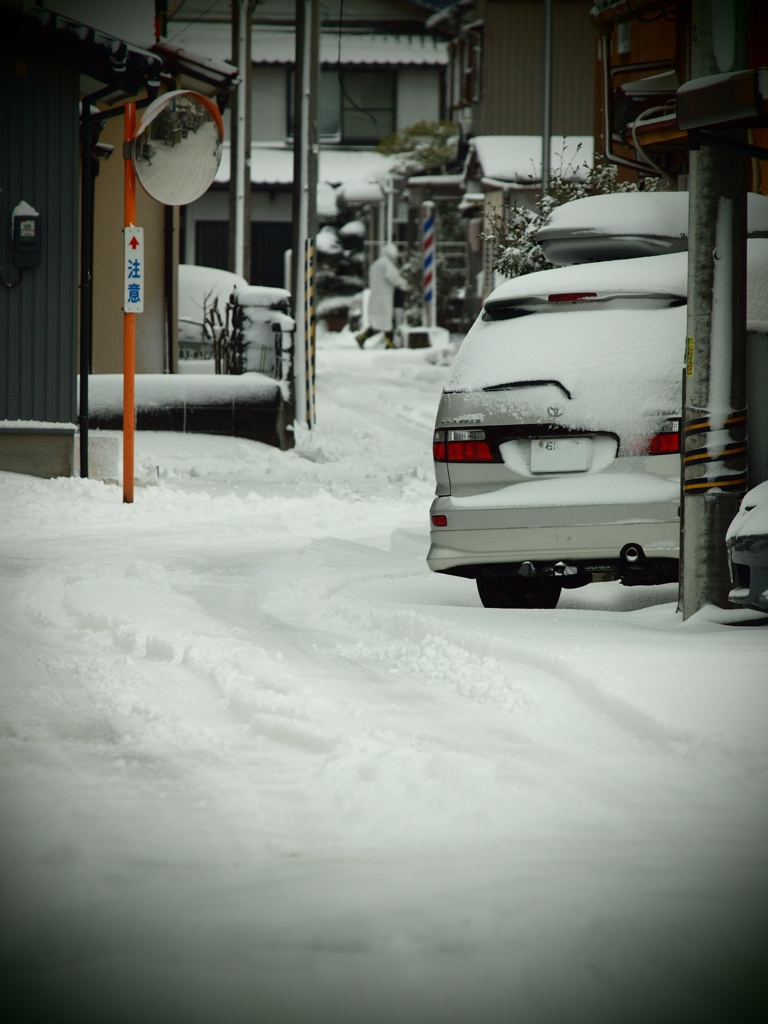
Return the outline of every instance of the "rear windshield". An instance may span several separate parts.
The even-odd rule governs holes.
[[[572,297],[566,293],[549,296],[533,296],[516,299],[489,299],[485,304],[482,315],[482,320],[508,320],[537,313],[570,312],[592,310],[648,310],[669,308],[686,304],[686,299],[676,295],[655,293],[603,295],[589,295],[585,293],[578,293],[578,297]]]

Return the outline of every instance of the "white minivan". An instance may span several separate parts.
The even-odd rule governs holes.
[[[556,268],[506,281],[491,294],[459,349],[444,384],[436,419],[433,448],[437,492],[432,505],[428,564],[431,570],[474,579],[485,607],[555,607],[562,589],[615,579],[627,584],[660,584],[678,579],[680,488],[680,427],[686,319],[687,252]],[[750,267],[757,257],[758,278],[768,270],[768,240],[750,240]]]

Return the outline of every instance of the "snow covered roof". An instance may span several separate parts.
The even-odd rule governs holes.
[[[387,157],[372,150],[361,150],[337,147],[333,148],[321,148],[319,153],[318,180],[335,187],[347,182],[365,181],[372,182],[384,178],[390,173],[395,157]],[[264,186],[275,185],[290,185],[293,181],[293,149],[281,144],[255,144],[251,145],[251,184]],[[222,157],[215,179],[215,184],[227,184],[230,179],[230,162],[231,146],[225,141],[222,148]]]
[[[337,32],[323,32],[320,38],[320,63],[326,65],[446,65],[448,61],[447,43],[428,36],[344,33],[340,38]],[[231,57],[231,28],[227,23],[215,24],[198,22],[175,26],[173,41],[179,45],[203,52],[214,58],[228,61]],[[295,64],[296,32],[259,25],[252,30],[251,56],[253,64]]]
[[[320,64],[403,65],[446,65],[448,61],[448,51],[446,43],[428,36],[395,36],[371,34],[342,35],[340,49],[338,33],[322,33],[320,41]],[[279,40],[265,38],[259,42],[259,57],[252,57],[266,63],[276,63],[275,54]],[[284,55],[281,62],[292,63],[294,59],[295,39],[293,33],[285,33],[286,38],[282,45]]]
[[[429,198],[459,198],[462,194],[464,179],[463,174],[435,174],[431,175],[418,175],[410,176],[407,180],[408,187],[412,190],[412,194],[418,198],[422,195]]]
[[[383,198],[383,193],[378,183],[389,175],[394,157],[387,157],[373,151],[336,148],[320,149],[318,168],[317,210],[321,216],[333,216],[337,211],[337,190],[341,185],[349,189],[349,197],[365,194],[364,202]],[[251,184],[262,187],[290,187],[293,182],[293,149],[281,144],[251,144]],[[219,185],[229,184],[231,169],[231,146],[226,141],[222,148],[222,157],[214,182]],[[360,198],[349,201],[364,201]]]
[[[464,173],[465,180],[472,178],[480,180],[491,187],[503,187],[509,185],[535,185],[541,180],[541,135],[491,135],[474,137],[470,142]],[[550,166],[553,172],[569,178],[580,178],[585,175],[587,166],[592,166],[594,141],[592,136],[552,136],[550,142]]]

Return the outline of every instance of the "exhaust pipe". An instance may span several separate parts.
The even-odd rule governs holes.
[[[630,566],[634,566],[645,562],[645,554],[640,544],[628,543],[621,549],[620,558]]]

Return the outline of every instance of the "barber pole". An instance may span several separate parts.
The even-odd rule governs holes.
[[[435,220],[435,202],[427,201],[422,203],[423,280],[423,326],[428,327],[436,327],[436,243]]]

